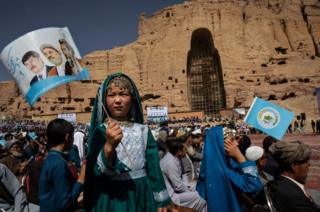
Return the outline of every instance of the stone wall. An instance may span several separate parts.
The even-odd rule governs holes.
[[[308,119],[317,118],[315,91],[320,82],[320,3],[316,0],[252,0],[246,1],[224,0],[193,0],[162,9],[151,16],[141,15],[139,19],[138,39],[134,42],[124,46],[104,51],[97,51],[86,55],[84,59],[89,69],[93,81],[73,82],[69,86],[61,86],[47,93],[31,109],[17,93],[13,93],[13,104],[1,104],[4,113],[15,113],[22,108],[24,111],[23,115],[32,115],[55,114],[63,112],[82,112],[91,110],[90,102],[94,98],[98,86],[108,74],[119,71],[125,72],[137,83],[141,96],[157,97],[143,101],[143,106],[168,105],[170,113],[190,111],[190,105],[188,100],[187,77],[187,60],[191,45],[192,34],[195,30],[203,28],[211,33],[214,46],[220,55],[226,95],[227,107],[249,107],[254,97],[258,96],[291,110],[298,114],[305,111]]]

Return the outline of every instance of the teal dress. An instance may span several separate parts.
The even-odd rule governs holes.
[[[111,78],[122,74],[111,75],[107,78],[98,92],[92,117],[91,124],[88,153],[84,197],[84,211],[95,211],[100,212],[104,211],[129,212],[151,212],[155,211],[159,208],[164,207],[170,203],[170,198],[168,195],[160,167],[157,146],[149,128],[143,124],[143,116],[139,96],[135,86],[134,101],[130,112],[133,118],[133,122],[119,123],[123,133],[123,138],[116,148],[116,153],[109,158],[105,158],[103,148],[106,141],[106,130],[105,117],[102,110],[98,108],[105,100],[105,90]]]
[[[95,201],[91,211],[115,211],[119,212],[126,211],[134,212],[151,211],[155,211],[159,207],[164,207],[170,200],[164,182],[160,168],[156,142],[147,126],[135,123],[130,126],[121,126],[124,136],[121,142],[116,149],[116,155],[112,158],[105,158],[103,148],[98,155],[94,169],[94,174],[97,181],[92,184],[95,188],[95,193],[92,200]],[[105,142],[106,136],[106,127],[103,123],[95,130],[93,138],[95,140],[101,139]],[[109,160],[112,160],[112,166],[109,166]]]

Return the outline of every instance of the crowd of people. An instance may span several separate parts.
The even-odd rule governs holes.
[[[224,122],[219,121],[216,126],[196,124],[173,126],[163,123],[159,127],[145,125],[139,93],[133,81],[126,75],[118,73],[107,77],[99,89],[96,96],[90,125],[70,123],[62,119],[55,119],[49,122],[26,120],[4,121],[0,122],[1,139],[0,144],[0,210],[5,211],[121,211],[170,211],[176,207],[193,209],[201,212],[212,211],[320,211],[319,204],[304,187],[310,164],[311,148],[300,141],[278,141],[269,136],[262,141],[263,147],[252,145],[247,126],[232,121]]]
[[[50,149],[55,149],[52,145],[60,139],[59,134],[64,133],[65,125],[60,129],[52,129],[55,130],[50,136],[50,124],[41,121],[23,120],[2,121],[0,125],[1,132],[0,149],[1,180],[0,187],[0,208],[5,211],[39,211],[39,206],[40,202],[39,197],[39,188],[41,188],[40,174],[43,167],[45,159],[50,161]],[[78,124],[74,126],[67,122],[71,127],[68,133],[73,138],[69,140],[73,143],[67,155],[68,167],[67,173],[71,173],[74,180],[81,176],[81,159],[85,159],[85,140],[86,126],[82,124]],[[57,176],[61,184],[66,176]],[[59,196],[64,198],[63,194],[60,189]],[[53,211],[60,211],[58,210],[50,210]]]

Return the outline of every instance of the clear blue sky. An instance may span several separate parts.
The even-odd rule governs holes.
[[[165,7],[184,2],[184,0],[50,0],[1,0],[0,7],[0,53],[4,47],[12,41],[28,32],[41,28],[48,27],[68,27],[79,50],[82,55],[98,50],[102,50],[111,49],[116,46],[122,46],[136,40],[138,31],[138,21],[139,15],[144,11],[148,16]],[[0,61],[0,81],[13,79]]]

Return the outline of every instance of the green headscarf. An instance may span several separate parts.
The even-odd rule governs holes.
[[[141,100],[137,89],[133,81],[126,75],[122,73],[115,73],[108,76],[103,83],[99,88],[95,99],[93,111],[92,111],[90,127],[89,136],[92,134],[96,127],[103,123],[104,123],[105,119],[106,119],[106,115],[103,109],[102,105],[105,105],[107,88],[111,80],[117,77],[121,76],[127,78],[131,84],[133,89],[132,96],[132,100],[130,112],[134,121],[134,122],[142,124],[143,122],[143,113],[141,104]],[[89,145],[90,147],[90,142]]]
[[[133,89],[131,93],[131,107],[129,112],[131,116],[133,122],[143,124],[143,113],[141,104],[141,100],[137,89],[133,81],[126,75],[122,73],[115,73],[108,76],[103,83],[99,88],[95,99],[94,106],[91,117],[91,121],[90,125],[88,146],[87,161],[86,173],[86,177],[84,189],[84,211],[90,211],[92,207],[91,197],[93,192],[93,182],[98,183],[95,179],[94,173],[94,169],[96,162],[97,157],[103,147],[104,143],[95,141],[93,139],[93,134],[95,130],[98,126],[106,121],[106,115],[102,106],[105,105],[106,99],[106,95],[108,86],[112,80],[117,77],[124,77],[128,79]]]

